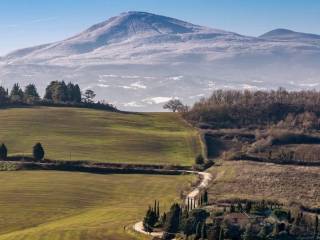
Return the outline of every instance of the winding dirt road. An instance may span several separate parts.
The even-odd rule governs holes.
[[[187,205],[188,199],[196,200],[194,199],[199,195],[201,190],[208,187],[213,177],[210,173],[206,172],[188,171],[180,171],[182,172],[190,174],[197,174],[201,177],[201,181],[198,186],[193,189],[186,197],[185,200],[185,202]],[[165,233],[161,232],[151,232],[151,233],[144,231],[143,224],[143,222],[141,221],[133,225],[133,230],[139,233],[155,237],[163,237],[161,236]],[[196,201],[195,201],[196,203],[198,202]]]

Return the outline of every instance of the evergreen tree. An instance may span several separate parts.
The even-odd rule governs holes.
[[[160,216],[160,204],[158,200],[156,213],[158,220]]]
[[[200,239],[201,235],[202,223],[200,222],[198,222],[196,226],[195,240],[196,240]]]
[[[23,102],[24,94],[18,83],[15,83],[13,86],[13,87],[10,94],[10,98],[11,102],[15,103],[19,103]]]
[[[202,225],[201,234],[201,239],[203,239],[203,240],[207,238],[207,227],[205,223]]]
[[[250,213],[252,208],[252,202],[251,201],[247,201],[245,205],[245,211],[248,213]]]
[[[287,219],[290,224],[292,221],[292,215],[290,210],[289,210],[287,215]]]
[[[208,203],[208,192],[209,191],[205,190],[203,196],[203,203],[207,205]]]
[[[234,213],[235,211],[235,206],[232,204],[231,203],[230,209],[230,213]]]
[[[43,160],[45,153],[43,148],[41,144],[42,143],[36,143],[38,144],[34,145],[33,150],[33,155],[34,159],[39,161]]]
[[[179,204],[176,203],[172,205],[168,214],[167,217],[164,228],[165,234],[165,239],[172,237],[174,234],[178,232],[180,223],[180,215],[181,209],[179,205]]]
[[[315,218],[314,231],[314,240],[318,240],[317,239],[319,232],[319,218],[317,214]]]
[[[149,208],[143,221],[143,226],[145,231],[150,232],[151,232],[156,223],[158,219],[154,210],[149,207]]]
[[[188,225],[186,224],[188,224],[189,212],[187,208],[186,206],[182,212],[180,220],[180,224],[179,229],[181,229],[187,236],[191,235],[187,233],[189,233]]]
[[[40,100],[40,98],[35,85],[34,84],[30,84],[26,86],[24,92],[24,101],[29,104],[32,104]]]
[[[224,237],[225,233],[223,228],[221,227],[220,229],[219,240],[224,240]]]
[[[81,101],[81,91],[79,85],[77,84],[74,85],[73,83],[69,82],[67,86],[68,97],[67,101],[71,102],[80,103]]]
[[[4,88],[1,86],[0,87],[0,105],[2,105],[7,104],[8,100],[8,91]]]
[[[2,143],[2,145],[0,147],[0,159],[2,160],[6,160],[7,158],[8,151],[6,146],[4,146],[6,145]]]

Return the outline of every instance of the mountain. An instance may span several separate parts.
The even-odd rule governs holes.
[[[90,88],[96,91],[99,99],[105,99],[117,105],[120,109],[137,110],[160,110],[163,103],[173,97],[180,98],[186,103],[191,104],[201,97],[209,95],[215,88],[259,89],[274,88],[281,86],[291,89],[312,88],[320,88],[320,35],[300,33],[284,29],[277,29],[257,37],[246,36],[227,31],[200,26],[176,19],[144,12],[126,12],[89,28],[82,33],[62,41],[15,51],[0,59],[0,79],[7,87],[18,81],[22,85],[31,82],[37,83],[42,93],[46,84],[51,80],[62,79],[79,83],[83,89]]]
[[[168,49],[162,48],[161,44],[171,44],[171,51],[181,51],[182,47],[176,48],[176,44],[182,45],[186,48],[190,48],[189,44],[199,41],[205,42],[215,39],[235,39],[242,36],[233,33],[199,26],[175,19],[143,12],[127,12],[91,27],[83,32],[66,40],[50,44],[19,50],[9,54],[4,58],[10,63],[42,63],[63,65],[73,63],[77,64],[82,61],[99,60],[94,63],[100,64],[102,59],[108,58],[108,62],[112,61],[127,60],[132,64],[132,58],[139,54],[138,60],[143,56],[158,55],[161,53],[167,53]],[[148,49],[148,51],[143,52],[143,49]],[[191,47],[192,51],[195,48]]]
[[[320,35],[305,33],[296,32],[291,30],[285,29],[275,29],[260,36],[260,38],[262,38],[272,40],[277,40],[296,41],[320,41]]]

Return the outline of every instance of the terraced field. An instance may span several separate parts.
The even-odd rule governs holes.
[[[148,203],[152,204],[155,198],[160,200],[161,209],[165,210],[174,201],[179,201],[180,193],[196,176],[118,175],[101,175],[93,174],[47,171],[19,171],[17,172],[0,172],[0,240],[95,240],[106,239],[110,240],[121,239],[148,239],[144,236],[137,235],[129,229],[124,230],[124,226],[139,221],[143,217]]]
[[[86,160],[102,162],[157,164],[192,165],[196,154],[201,152],[199,137],[196,131],[187,125],[178,115],[170,113],[138,113],[126,114],[86,109],[68,108],[23,108],[0,110],[0,142],[5,142],[9,149],[9,154],[30,155],[33,144],[40,141],[45,148],[47,158],[58,160]]]

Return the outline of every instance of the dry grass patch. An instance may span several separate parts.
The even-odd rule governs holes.
[[[216,178],[210,186],[210,196],[211,200],[222,200],[234,198],[260,200],[264,199],[277,200],[287,204],[295,202],[311,207],[320,207],[320,167],[307,167],[299,166],[279,165],[264,163],[258,163],[243,161],[224,161],[221,166],[212,167],[212,171]]]

